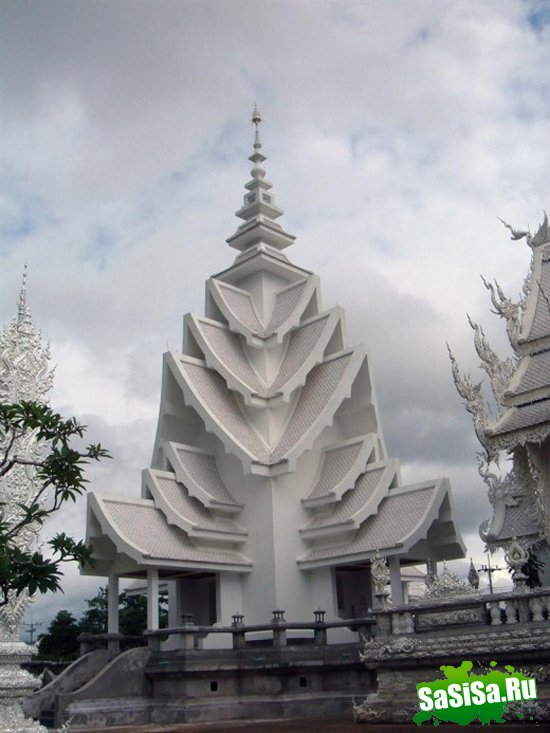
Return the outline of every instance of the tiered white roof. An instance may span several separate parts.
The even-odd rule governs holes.
[[[256,128],[251,179],[238,216],[245,221],[227,242],[240,252],[232,266],[206,280],[206,316],[186,315],[183,351],[166,353],[160,410],[152,467],[144,473],[142,500],[91,497],[88,538],[106,558],[124,554],[140,567],[155,563],[167,572],[178,562],[182,570],[203,567],[253,573],[262,571],[256,561],[283,557],[290,546],[296,548],[290,561],[296,574],[305,569],[367,560],[378,548],[414,563],[427,559],[449,559],[463,555],[463,545],[450,515],[449,482],[437,481],[406,487],[401,486],[399,461],[387,458],[367,357],[362,346],[349,347],[345,344],[342,309],[322,309],[318,276],[291,263],[281,251],[295,240],[274,221],[284,212],[275,205],[271,184],[266,181],[259,135]],[[283,521],[270,539],[257,532],[257,525],[272,527]],[[153,521],[155,534],[145,528]],[[258,129],[259,117],[256,111],[253,119]],[[266,550],[264,542],[276,543]],[[112,545],[101,541],[107,535]]]
[[[462,377],[452,356],[455,383],[468,409],[473,415],[477,434],[486,451],[486,458],[480,460],[480,472],[490,489],[489,495],[493,508],[493,518],[482,525],[481,536],[492,546],[504,546],[515,537],[522,538],[525,544],[537,542],[542,538],[550,540],[550,229],[547,214],[535,235],[511,229],[514,241],[525,238],[532,251],[531,268],[523,287],[523,299],[516,304],[504,296],[498,284],[486,283],[495,311],[505,320],[513,354],[512,358],[502,362],[489,347],[480,327],[473,323],[476,349],[482,361],[482,366],[490,377],[497,408],[496,416],[489,416],[479,386],[475,386],[466,378]],[[488,470],[488,464],[497,457],[501,449],[513,454],[513,470],[501,480]]]

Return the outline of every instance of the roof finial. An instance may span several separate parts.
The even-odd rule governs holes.
[[[255,103],[253,112],[252,117],[252,122],[255,126],[255,140],[254,147],[257,151],[261,148],[261,144],[259,136],[259,124],[263,121],[257,107],[257,104]]]
[[[249,158],[254,164],[254,165],[251,171],[252,178],[256,180],[265,178],[265,171],[261,164],[267,159],[261,152],[262,145],[261,145],[259,133],[259,125],[262,121],[261,117],[256,104],[255,104],[252,116],[252,122],[255,126],[255,131],[254,152]]]
[[[18,323],[22,323],[29,315],[26,300],[26,292],[27,270],[27,263],[25,263],[23,273],[22,279],[22,283],[18,300],[18,308],[17,319]]]
[[[262,120],[256,103],[252,113],[251,121],[255,128],[255,139],[252,153],[248,159],[252,162],[251,179],[244,185],[247,192],[244,197],[243,205],[236,215],[244,221],[235,234],[226,240],[230,246],[243,252],[254,245],[267,245],[275,249],[281,250],[293,243],[295,237],[285,232],[275,220],[282,215],[283,211],[276,206],[271,183],[265,178],[266,172],[262,165],[267,158],[261,151],[262,147],[259,134],[259,126]]]

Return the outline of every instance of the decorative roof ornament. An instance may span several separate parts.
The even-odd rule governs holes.
[[[510,225],[500,218],[499,219],[512,234],[511,239],[515,241],[525,238],[528,245],[532,248],[550,242],[550,227],[547,212],[544,210],[544,219],[534,236],[532,236],[529,230],[516,230]]]
[[[529,559],[529,551],[518,541],[517,537],[513,537],[512,541],[508,545],[504,557],[506,562],[512,573],[512,578],[516,592],[525,592],[527,589],[526,581],[528,576],[523,572],[524,567]]]
[[[480,580],[479,575],[473,563],[472,557],[470,559],[470,564],[467,579],[470,586],[473,590],[479,590],[479,584]]]
[[[264,168],[260,165],[267,159],[261,152],[262,145],[260,140],[259,127],[262,121],[262,119],[256,105],[255,105],[251,121],[255,126],[254,152],[249,158],[254,165],[251,171],[251,175],[254,180],[263,179],[266,173]]]
[[[498,358],[497,354],[493,351],[488,342],[481,326],[473,322],[469,315],[467,315],[469,323],[475,334],[474,339],[475,348],[480,359],[482,367],[490,378],[493,394],[497,403],[500,403],[503,394],[509,384],[515,368],[514,362],[509,358],[503,361]]]
[[[261,116],[259,112],[256,103],[252,115],[251,121],[255,126],[255,136],[254,149],[258,150],[262,147],[261,144],[259,134],[259,125],[261,124],[262,120]]]
[[[53,370],[49,368],[50,351],[49,345],[43,346],[40,334],[34,326],[26,298],[27,268],[25,264],[16,315],[8,328],[0,332],[0,401],[10,403],[24,400],[46,402],[48,393],[52,386]],[[25,591],[17,595],[12,590],[8,595],[8,602],[0,608],[0,695],[3,729],[20,733],[46,733],[46,729],[37,722],[26,718],[21,707],[21,702],[36,687],[36,679],[19,665],[28,662],[37,648],[19,641],[21,621],[30,602],[29,594]],[[21,519],[24,509],[36,495],[35,470],[31,466],[15,465],[0,481],[0,518],[11,528]],[[18,438],[9,448],[20,456],[33,461],[40,459],[41,450],[32,431]],[[24,528],[17,536],[15,541],[21,550],[27,550],[35,543],[40,524]],[[0,444],[0,450],[6,450],[8,446]]]
[[[53,380],[53,370],[49,368],[50,352],[49,345],[44,346],[40,334],[33,324],[31,314],[26,301],[26,284],[27,274],[25,265],[18,302],[17,313],[9,327],[0,333],[0,402],[12,403],[24,400],[46,402]],[[20,519],[22,510],[20,505],[26,505],[37,492],[32,469],[18,464],[0,482],[0,501],[2,505],[2,519],[13,525]],[[0,639],[18,638],[18,626],[29,600],[26,594],[12,596],[8,605],[0,609]],[[20,455],[26,456],[31,460],[38,460],[41,454],[33,433],[20,437],[13,448]],[[39,527],[30,527],[20,534],[19,541],[22,549],[26,549],[35,539]]]
[[[517,354],[518,348],[518,341],[521,325],[521,304],[514,302],[505,296],[500,286],[495,280],[494,284],[487,282],[483,276],[480,276],[485,287],[489,290],[491,297],[491,301],[495,309],[493,313],[505,319],[508,336],[512,347]]]
[[[253,152],[249,159],[253,164],[251,171],[251,180],[244,186],[249,191],[244,196],[243,205],[240,210],[236,212],[236,216],[244,220],[244,224],[239,227],[236,233],[226,240],[230,246],[243,252],[255,246],[267,246],[279,251],[291,245],[296,237],[287,233],[275,220],[281,216],[284,212],[276,206],[271,183],[265,178],[266,174],[263,164],[267,158],[261,151],[262,147],[259,130],[259,126],[262,122],[262,118],[255,104],[251,120],[255,127]]]
[[[489,458],[494,455],[485,436],[485,430],[490,424],[486,403],[483,397],[481,386],[482,382],[475,384],[472,383],[468,375],[462,376],[455,358],[447,342],[447,347],[452,367],[452,373],[454,382],[457,390],[462,398],[465,408],[473,416],[475,432],[480,442],[485,449]]]
[[[9,327],[0,332],[0,402],[16,402],[24,400],[47,402],[47,394],[52,387],[54,370],[49,368],[50,354],[49,344],[44,345],[39,331],[34,327],[26,299],[26,291],[27,269],[25,265],[18,302],[17,313]]]
[[[550,225],[545,211],[543,221],[533,236],[529,230],[518,230],[501,220],[515,242],[525,238],[532,252],[528,274],[522,285],[522,295],[518,303],[506,297],[497,282],[489,283],[482,277],[483,283],[490,293],[494,312],[506,321],[506,329],[514,356],[503,361],[499,360],[488,344],[481,327],[469,320],[475,334],[475,348],[490,379],[496,403],[496,416],[485,415],[480,385],[472,385],[468,378],[462,379],[451,353],[454,383],[468,410],[474,417],[474,428],[487,457],[478,455],[478,471],[489,489],[488,496],[494,515],[480,526],[480,536],[492,550],[508,546],[515,535],[525,547],[536,545],[542,540],[550,541],[550,477],[547,459],[550,437]],[[505,450],[512,459],[512,469],[501,479],[489,469],[489,462],[497,465],[500,450]]]
[[[385,557],[381,557],[379,550],[377,550],[371,560],[371,575],[374,586],[374,595],[381,607],[386,608],[388,604],[388,599],[389,593],[386,586],[390,583],[390,571]]]
[[[463,580],[456,574],[451,571],[444,565],[443,573],[433,576],[426,576],[426,598],[431,599],[445,599],[451,596],[458,596],[472,593],[474,589]]]

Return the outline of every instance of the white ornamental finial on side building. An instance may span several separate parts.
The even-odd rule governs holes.
[[[47,402],[53,379],[53,371],[49,366],[50,354],[49,345],[44,345],[39,332],[33,324],[31,314],[26,301],[26,265],[19,297],[17,313],[9,327],[0,332],[0,401],[4,403],[17,403],[23,401]],[[28,505],[36,494],[37,488],[33,470],[30,466],[16,465],[0,481],[0,508],[2,519],[13,527],[21,518],[21,505]],[[19,623],[29,602],[27,594],[23,593],[18,596],[11,594],[9,603],[0,609],[0,639],[17,639]],[[10,450],[32,461],[40,460],[40,449],[34,433],[30,432],[20,436]],[[22,550],[27,550],[35,540],[39,527],[29,527],[19,534],[17,541]]]
[[[51,390],[54,370],[50,368],[50,346],[43,343],[40,332],[34,326],[26,298],[27,268],[25,264],[18,304],[17,313],[9,327],[0,332],[0,401],[9,403],[26,400],[31,401],[48,402],[47,394]]]
[[[10,326],[0,332],[0,402],[15,403],[23,401],[47,402],[47,395],[51,388],[53,379],[53,371],[49,366],[50,355],[49,346],[42,343],[40,334],[34,326],[26,298],[26,286],[27,270],[25,266],[16,314]],[[47,733],[47,729],[25,716],[21,704],[36,686],[36,680],[31,673],[23,669],[21,665],[28,662],[38,648],[19,641],[21,620],[31,600],[26,590],[17,595],[13,590],[8,593],[7,601],[0,609],[0,704],[3,730],[21,733]],[[14,527],[20,519],[23,511],[22,506],[28,506],[36,495],[37,487],[34,468],[17,463],[0,481],[0,517],[10,527]],[[31,461],[40,460],[41,451],[34,432],[28,432],[15,440],[10,450]],[[40,525],[24,527],[17,535],[14,541],[23,552],[35,544]],[[0,442],[0,450],[7,448]]]

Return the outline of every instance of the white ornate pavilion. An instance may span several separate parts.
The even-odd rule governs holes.
[[[389,559],[393,602],[404,602],[400,567],[462,557],[465,549],[453,519],[449,481],[443,478],[403,486],[399,461],[387,455],[365,348],[346,344],[342,309],[322,307],[318,276],[292,263],[283,252],[296,240],[276,222],[282,214],[266,176],[258,129],[261,119],[256,109],[252,118],[256,127],[251,176],[238,217],[244,221],[226,242],[239,252],[233,264],[206,280],[206,315],[186,315],[182,351],[165,353],[158,427],[151,466],[143,472],[141,498],[92,493],[88,497],[87,540],[93,547],[96,567],[85,572],[109,577],[109,631],[116,632],[119,578],[147,578],[150,629],[158,628],[158,583],[168,583],[170,626],[180,626],[183,614],[192,614],[195,623],[229,625],[233,614],[244,614],[247,624],[269,622],[273,609],[284,609],[289,619],[309,619],[315,608],[325,609],[328,621],[365,615],[373,601],[370,585],[370,561],[377,551]]]
[[[508,550],[516,542],[525,550],[536,546],[538,554],[550,560],[548,545],[550,541],[550,227],[547,214],[534,236],[528,231],[518,231],[505,224],[511,230],[513,241],[525,239],[532,252],[530,268],[524,283],[522,299],[517,303],[506,297],[498,284],[484,282],[490,294],[495,313],[505,320],[512,356],[501,360],[490,347],[479,324],[471,323],[475,333],[475,344],[482,366],[489,378],[495,405],[495,415],[489,413],[481,384],[475,384],[460,374],[455,360],[451,354],[455,383],[467,409],[473,416],[476,433],[485,451],[479,457],[479,471],[488,487],[493,516],[482,524],[479,534],[491,549],[502,548]],[[511,469],[502,476],[498,475],[499,456],[504,452],[511,458]],[[550,578],[547,568],[547,583]]]

